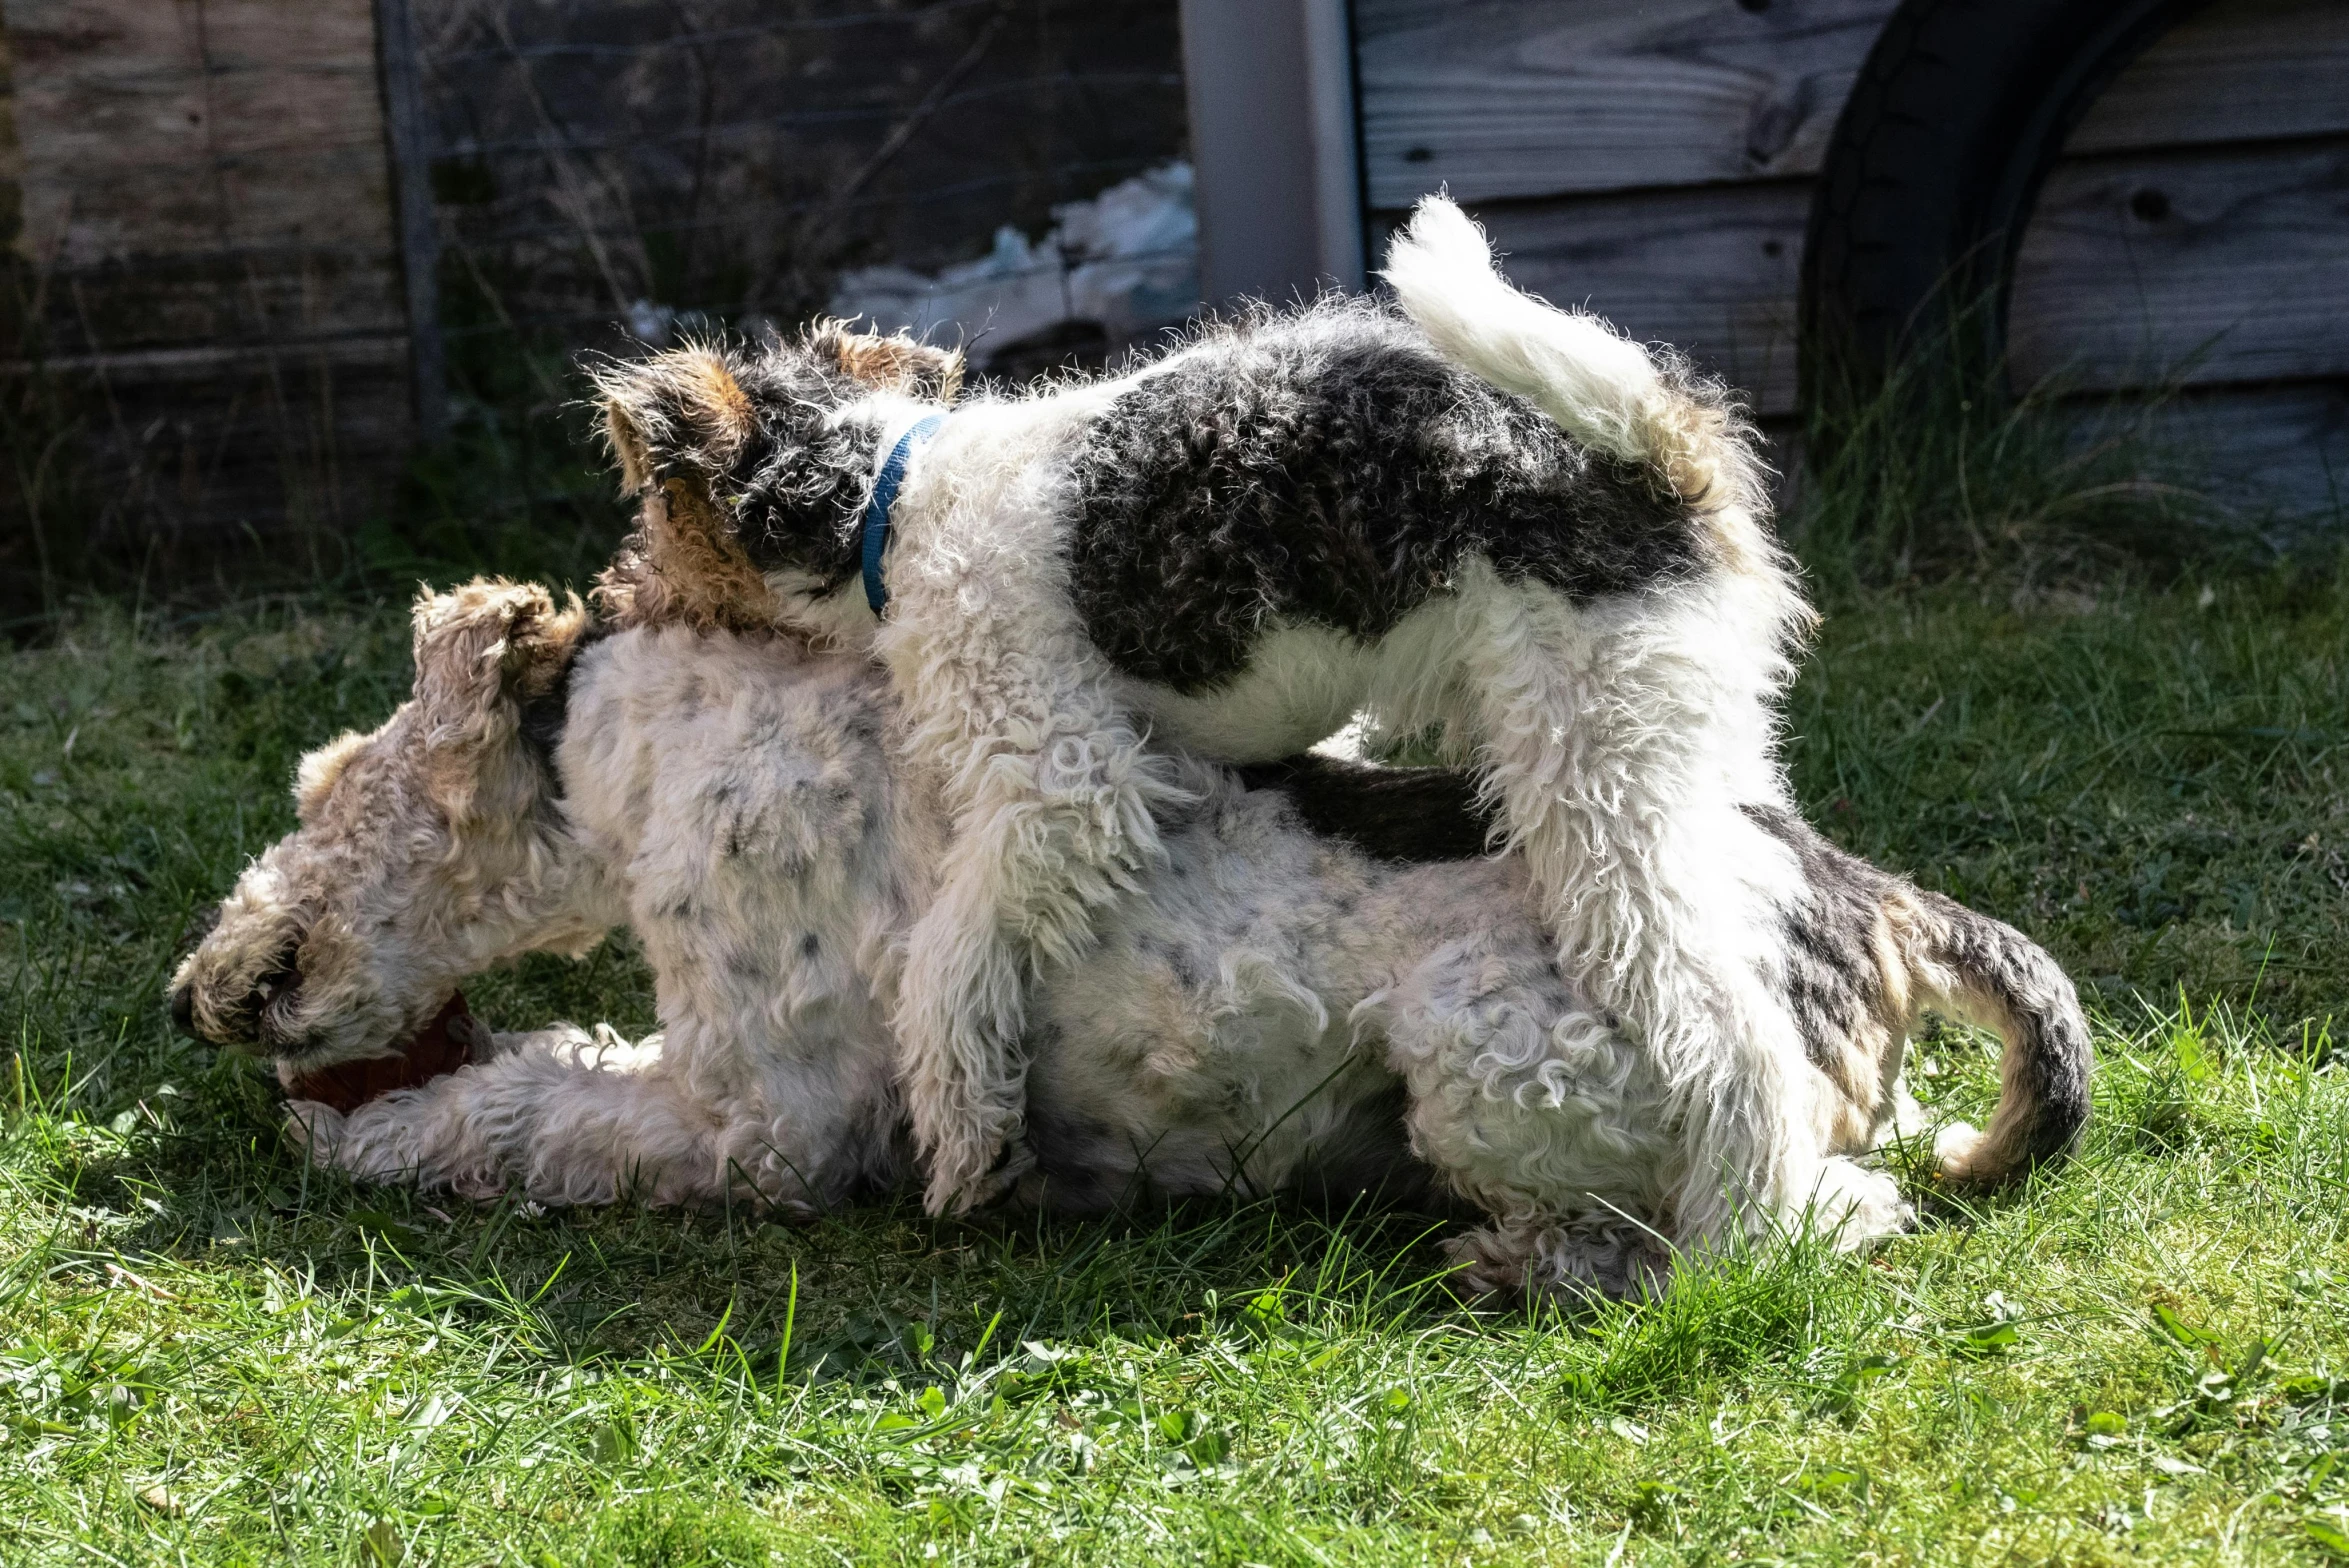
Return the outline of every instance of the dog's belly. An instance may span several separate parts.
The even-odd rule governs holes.
[[[1374,653],[1360,639],[1323,626],[1280,627],[1260,638],[1246,666],[1222,685],[1188,693],[1157,682],[1128,679],[1122,695],[1150,721],[1155,736],[1207,756],[1238,763],[1273,761],[1300,753],[1345,727],[1370,694]]]

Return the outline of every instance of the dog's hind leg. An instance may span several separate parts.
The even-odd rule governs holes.
[[[1786,653],[1810,614],[1764,521],[1767,501],[1753,444],[1725,403],[1593,318],[1557,310],[1507,284],[1482,233],[1446,199],[1428,198],[1390,254],[1387,280],[1439,352],[1502,390],[1529,399],[1584,446],[1641,468],[1682,504],[1703,564],[1639,590],[1572,596],[1525,578],[1504,584],[1488,571],[1461,575],[1461,635],[1451,659],[1424,664],[1419,680],[1444,687],[1473,715],[1463,742],[1476,749],[1511,844],[1526,854],[1564,966],[1655,1055],[1690,1139],[1691,1163],[1676,1202],[1684,1240],[1696,1243],[1803,1214],[1823,1192],[1799,1031],[1768,985],[1777,913],[1799,892],[1799,867],[1738,809],[1785,802],[1774,754],[1775,699],[1788,674]]]
[[[1791,853],[1739,808],[1784,797],[1774,757],[1773,700],[1783,673],[1776,585],[1723,570],[1662,591],[1577,604],[1535,583],[1506,583],[1484,567],[1463,574],[1461,592],[1414,661],[1435,701],[1457,704],[1448,715],[1405,697],[1406,725],[1449,716],[1454,744],[1476,757],[1510,843],[1525,855],[1562,971],[1652,1059],[1684,1141],[1685,1165],[1671,1200],[1675,1245],[1697,1246],[1799,1217],[1813,1201],[1822,1175],[1801,1038],[1780,996],[1764,982],[1778,960],[1779,911],[1800,893],[1800,869]]]

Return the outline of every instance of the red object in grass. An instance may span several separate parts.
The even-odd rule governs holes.
[[[298,1072],[280,1064],[279,1080],[289,1098],[316,1101],[344,1114],[391,1090],[419,1086],[437,1077],[453,1072],[474,1060],[474,1045],[480,1025],[470,1014],[461,993],[454,995],[437,1016],[394,1054],[340,1064],[310,1072]]]

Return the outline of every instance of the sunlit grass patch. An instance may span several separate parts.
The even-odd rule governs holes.
[[[1922,1228],[1861,1259],[1805,1242],[1687,1271],[1663,1300],[1567,1317],[1476,1310],[1451,1298],[1428,1218],[1209,1204],[1117,1224],[935,1225],[901,1202],[789,1230],[746,1214],[552,1213],[351,1187],[288,1156],[264,1075],[170,1036],[158,990],[200,911],[291,818],[286,789],[299,750],[383,715],[406,687],[404,605],[254,612],[166,630],[99,613],[0,663],[0,1561],[417,1563],[1242,1562],[2318,1562],[2349,1528],[2349,1086],[2330,1022],[2349,986],[2343,587],[2334,582],[2239,580],[2052,596],[1975,586],[1839,595],[1792,707],[1790,753],[1807,810],[1840,841],[2025,928],[2081,978],[2097,1027],[2096,1115],[2078,1158],[1992,1197],[1940,1191],[1923,1160],[1894,1151]],[[490,1020],[651,1022],[641,965],[618,943],[578,965],[539,959],[467,988]],[[1955,1028],[1921,1043],[1911,1080],[1932,1111],[1979,1121],[1997,1092],[1990,1046]]]

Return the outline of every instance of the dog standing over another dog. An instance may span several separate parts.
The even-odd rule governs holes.
[[[1400,307],[1336,301],[1216,328],[1123,376],[952,405],[960,363],[919,345],[830,329],[753,354],[692,349],[604,370],[599,386],[626,482],[645,497],[636,550],[613,578],[621,619],[784,625],[876,651],[894,675],[910,758],[943,779],[954,825],[936,896],[911,935],[896,1021],[933,1210],[960,1210],[1017,1178],[1026,981],[1085,954],[1104,915],[1163,863],[1160,822],[1184,803],[1149,735],[1234,763],[1284,756],[1324,739],[1365,708],[1398,733],[1436,725],[1497,807],[1500,839],[1525,857],[1559,963],[1648,1055],[1687,1134],[1671,1197],[1689,1245],[1882,1202],[1883,1194],[1817,1153],[1802,1024],[1786,1004],[1806,886],[1798,856],[1762,823],[1791,805],[1775,752],[1778,699],[1810,612],[1770,531],[1753,443],[1720,392],[1587,317],[1555,310],[1510,288],[1476,227],[1449,202],[1431,198],[1395,245],[1386,275]],[[871,543],[882,582],[858,580]]]

